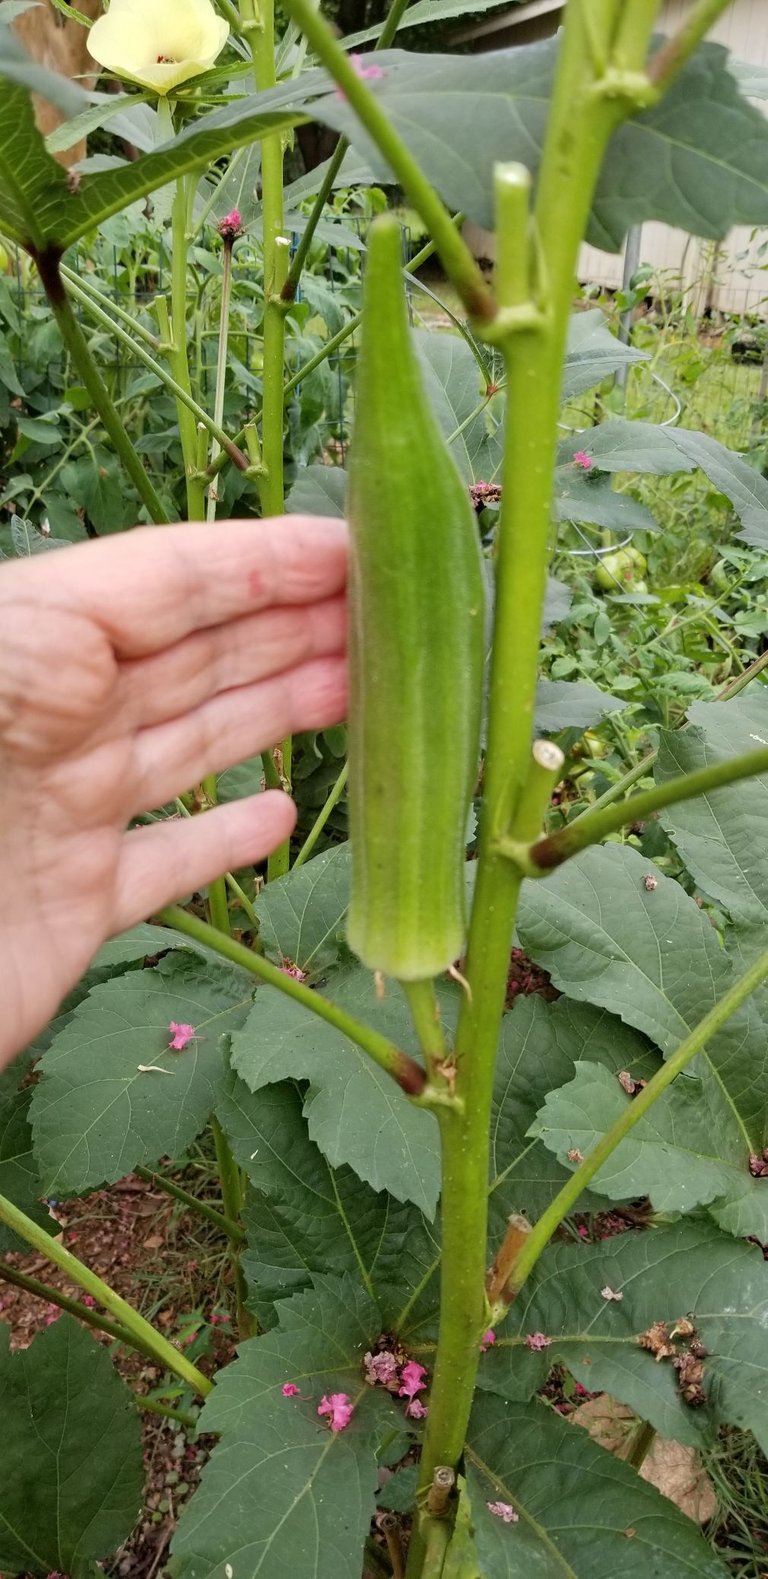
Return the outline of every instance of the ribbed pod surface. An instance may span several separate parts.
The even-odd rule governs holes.
[[[484,581],[479,537],[468,494],[429,406],[411,336],[401,266],[401,232],[394,216],[382,216],[371,229],[366,269],[362,339],[357,373],[356,412],[349,475],[349,513],[352,542],[350,625],[349,808],[353,874],[348,926],[349,944],[367,966],[402,980],[421,980],[442,972],[462,951],[466,929],[464,872],[466,817],[478,767],[484,640]]]

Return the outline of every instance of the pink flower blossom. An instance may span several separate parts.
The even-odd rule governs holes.
[[[183,1050],[196,1035],[196,1029],[193,1025],[184,1023],[170,1022],[168,1029],[171,1037],[168,1048],[178,1051]]]
[[[481,1353],[485,1352],[496,1343],[496,1337],[494,1332],[492,1329],[488,1329],[483,1335],[480,1346]]]
[[[366,1381],[371,1385],[380,1385],[387,1387],[397,1382],[397,1362],[394,1355],[391,1351],[385,1350],[374,1355],[369,1350],[364,1357],[364,1361]]]
[[[526,1346],[532,1351],[536,1352],[541,1351],[549,1347],[552,1340],[540,1331],[526,1336],[525,1341]]]
[[[419,1398],[411,1398],[405,1410],[406,1416],[413,1419],[421,1419],[426,1418],[428,1411]]]
[[[375,63],[364,65],[362,56],[356,53],[351,53],[349,59],[358,77],[364,80],[379,80],[384,78],[385,74],[384,69]],[[346,96],[341,88],[337,87],[335,91],[337,96],[345,100]]]
[[[335,1433],[344,1430],[349,1424],[354,1408],[347,1394],[343,1393],[336,1393],[329,1395],[324,1395],[317,1409],[318,1416],[328,1416],[331,1431]]]
[[[577,450],[573,456],[573,464],[582,469],[587,470],[591,470],[593,465],[592,459],[584,450]]]
[[[486,1503],[486,1505],[490,1513],[499,1518],[506,1523],[514,1523],[518,1522],[519,1516],[513,1506],[502,1501],[495,1501]]]
[[[424,1379],[426,1375],[426,1368],[411,1359],[404,1366],[401,1372],[401,1385],[399,1389],[399,1395],[411,1399],[420,1391],[424,1390],[426,1383]]]
[[[300,1391],[297,1385],[290,1383],[284,1383],[281,1389],[282,1395],[285,1397],[291,1397],[298,1396]]]
[[[219,233],[225,241],[232,242],[242,234],[244,228],[241,214],[238,209],[234,208],[218,222],[217,227]]]

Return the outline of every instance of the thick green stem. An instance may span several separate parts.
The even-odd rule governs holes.
[[[550,518],[562,370],[578,252],[607,142],[627,106],[595,93],[597,77],[591,53],[596,35],[604,40],[607,56],[614,16],[613,0],[572,0],[568,8],[534,214],[527,304],[524,300],[520,250],[527,251],[528,223],[523,229],[519,182],[499,181],[499,220],[515,224],[517,235],[503,238],[499,252],[508,273],[497,284],[508,391],[508,420],[497,558],[497,594],[489,700],[488,739],[477,875],[465,972],[470,987],[461,1009],[456,1041],[456,1092],[464,1111],[440,1114],[443,1155],[441,1310],[437,1354],[419,1482],[426,1493],[438,1464],[456,1465],[464,1443],[486,1314],[484,1288],[490,1115],[496,1050],[505,993],[511,940],[521,881],[519,872],[498,855],[497,838],[513,824],[529,774],[541,617],[547,575]],[[408,1566],[409,1579],[421,1576],[430,1521],[424,1518],[414,1532]],[[591,6],[589,31],[585,25],[584,4]]]
[[[103,1332],[118,1342],[152,1358],[156,1357],[147,1346],[141,1343],[121,1323],[113,1322],[96,1311],[36,1278],[23,1273],[5,1263],[0,1262],[0,1279],[33,1295],[46,1303],[55,1305],[95,1330]]]
[[[160,912],[159,919],[166,925],[200,942],[298,1002],[340,1031],[347,1039],[365,1052],[398,1083],[408,1096],[420,1097],[425,1090],[426,1077],[420,1065],[384,1037],[350,1015],[341,1008],[231,938],[217,931],[179,907],[171,906]]]
[[[706,795],[724,786],[768,771],[768,748],[715,763],[632,796],[616,803],[587,811],[572,823],[528,847],[526,855],[534,874],[549,871],[588,846],[601,842],[610,834],[627,825],[644,821],[666,807]],[[646,771],[648,758],[640,766]]]
[[[627,1135],[683,1070],[768,976],[768,949],[749,968],[710,1011],[637,1095],[628,1100],[626,1109],[580,1164],[536,1223],[522,1244],[506,1289],[505,1306],[519,1292],[558,1227],[574,1208],[584,1190]]]
[[[282,296],[289,265],[290,240],[284,233],[283,165],[284,161],[282,132],[262,139],[262,229],[264,307],[262,380],[263,394],[261,451],[264,470],[259,482],[262,517],[278,518],[284,513],[284,404],[285,316],[289,304]],[[257,91],[268,90],[276,85],[274,0],[241,0],[242,26],[250,44]],[[268,858],[268,880],[287,874],[290,866],[290,839],[286,839]],[[286,790],[290,792],[292,743],[290,737],[282,742],[279,759],[281,779]]]
[[[133,446],[123,423],[93,360],[85,337],[73,312],[60,275],[58,257],[43,253],[36,258],[39,274],[63,340],[127,475],[134,485],[154,524],[167,523],[170,519],[152,482]]]
[[[135,1175],[177,1200],[186,1207],[207,1219],[220,1231],[238,1245],[245,1242],[245,1234],[237,1221],[221,1212],[207,1202],[198,1198],[164,1175],[141,1167],[135,1167]]]
[[[82,1288],[118,1321],[136,1347],[150,1354],[156,1362],[184,1380],[204,1397],[214,1385],[181,1353],[114,1290],[4,1196],[0,1195],[0,1221],[26,1242],[39,1254],[62,1270],[72,1282]]]
[[[494,300],[468,247],[456,230],[447,209],[394,129],[377,99],[357,72],[324,18],[313,10],[310,0],[285,0],[285,8],[301,28],[318,57],[331,74],[422,218],[436,245],[449,278],[458,292],[471,317],[486,323],[494,318],[496,310]]]
[[[309,858],[334,808],[338,803],[346,788],[349,769],[346,761],[323,807],[299,852],[293,865],[294,871]]]
[[[224,238],[219,333],[214,404],[214,420],[220,428],[223,418],[226,380],[226,374],[232,283],[232,260],[233,238],[228,236]],[[214,479],[208,491],[207,518],[210,524],[216,517],[217,493]],[[215,464],[220,446],[215,439],[211,451],[211,464]]]

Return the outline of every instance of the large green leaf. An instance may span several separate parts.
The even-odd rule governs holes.
[[[597,469],[607,472],[650,473],[664,475],[701,469],[716,489],[729,499],[743,526],[740,538],[760,548],[768,547],[768,482],[758,470],[710,436],[693,430],[616,419],[581,433],[561,446],[561,457],[571,457],[576,448],[585,451]]]
[[[490,1232],[493,1249],[500,1243],[508,1216],[514,1212],[537,1218],[566,1180],[568,1171],[536,1141],[531,1141],[530,1128],[549,1091],[556,1090],[572,1078],[576,1061],[589,1056],[614,1075],[627,1066],[643,1076],[651,1074],[658,1061],[643,1038],[604,1011],[563,998],[551,1003],[534,994],[517,999],[511,1012],[503,1016],[495,1075],[491,1138],[490,1199]]]
[[[312,1277],[324,1272],[347,1273],[359,1280],[381,1308],[384,1323],[404,1337],[436,1309],[436,1287],[428,1272],[437,1266],[440,1245],[416,1207],[398,1202],[384,1192],[375,1193],[346,1166],[332,1170],[307,1133],[300,1091],[287,1081],[254,1094],[233,1074],[219,1100],[217,1113],[237,1159],[252,1184],[244,1213],[248,1244],[242,1259],[259,1315],[273,1303],[310,1286]],[[401,1318],[405,1306],[412,1306],[404,1323]]]
[[[675,805],[662,814],[662,821],[699,888],[741,923],[763,925],[768,919],[768,775],[762,775],[710,792],[707,796]],[[661,732],[659,755],[654,772],[658,784],[724,759],[759,749],[768,739],[768,693],[757,682],[729,702],[694,704],[688,715],[691,727],[678,731]]]
[[[619,369],[649,359],[647,354],[623,343],[609,330],[604,312],[597,308],[574,313],[571,318],[562,390],[562,400],[567,401],[597,385]]]
[[[621,710],[626,706],[626,702],[603,692],[589,681],[553,681],[544,679],[539,681],[536,693],[535,716],[535,730],[541,733],[555,733],[568,728],[587,729],[599,723],[606,717]]]
[[[554,484],[554,519],[563,522],[581,522],[605,528],[618,534],[637,531],[655,532],[659,530],[658,524],[648,508],[628,494],[616,491],[608,476],[586,473],[571,462],[556,466]]]
[[[17,1090],[19,1072],[12,1067],[0,1074],[0,1192],[39,1225],[54,1233],[59,1231],[57,1224],[40,1200],[42,1189],[32,1150],[32,1136],[29,1121],[29,1111],[32,1095],[31,1088]],[[3,1225],[0,1225],[0,1253],[21,1249],[21,1240]]]
[[[556,984],[572,996],[605,1006],[654,1040],[665,1054],[671,1052],[723,994],[734,968],[706,916],[675,882],[655,870],[656,886],[644,885],[652,866],[631,848],[614,844],[586,851],[544,881],[525,889],[520,920],[520,934],[527,952],[550,971]],[[736,1194],[738,1222],[742,1211],[763,1213],[747,1173],[749,1156],[762,1152],[768,1108],[768,1035],[759,1000],[752,999],[734,1014],[680,1078],[681,1088],[702,1081],[709,1115],[717,1114],[722,1141],[735,1168],[744,1167],[746,1183],[743,1195]],[[719,1220],[731,1227],[735,1219],[718,1208]]]
[[[383,1391],[370,1389],[362,1380],[362,1358],[382,1330],[377,1307],[355,1282],[328,1277],[318,1281],[315,1292],[295,1296],[281,1305],[279,1328],[239,1346],[238,1360],[221,1373],[200,1417],[201,1430],[221,1433],[221,1439],[206,1466],[199,1489],[181,1517],[172,1548],[183,1579],[227,1579],[231,1570],[241,1579],[360,1579],[364,1541],[374,1509],[377,1484],[376,1446],[386,1430],[398,1425],[402,1416]],[[316,1412],[322,1395],[345,1392],[356,1407],[348,1428],[333,1434]],[[282,1396],[285,1383],[299,1387],[299,1396]]]
[[[732,1233],[768,1241],[768,1194],[764,1179],[749,1174],[749,1154],[737,1113],[716,1081],[689,1078],[675,1082],[620,1144],[592,1181],[591,1189],[616,1201],[647,1195],[658,1212],[688,1212],[701,1205],[710,1205],[714,1219]],[[585,1156],[614,1122],[622,1116],[632,1099],[606,1069],[587,1061],[577,1063],[575,1077],[569,1084],[550,1092],[528,1135],[540,1139],[563,1165],[573,1150]]]
[[[7,1573],[48,1575],[53,1571],[81,1579],[92,1572],[94,1560],[107,1557],[129,1533],[140,1512],[143,1478],[140,1425],[132,1396],[114,1370],[105,1349],[68,1316],[64,1316],[39,1334],[28,1349],[10,1353],[7,1327],[0,1325],[0,1410],[4,1427],[0,1436],[0,1564]]]
[[[207,164],[268,133],[287,129],[307,118],[300,107],[307,94],[328,82],[324,72],[312,72],[260,94],[248,94],[193,122],[169,142],[129,163],[82,176],[76,189],[70,187],[65,172],[49,154],[35,125],[29,93],[20,81],[10,81],[0,61],[0,195],[3,231],[23,245],[67,247],[103,220],[180,175]],[[76,107],[73,98],[69,98],[70,112]],[[54,91],[51,85],[45,88],[49,98]]]
[[[654,1425],[661,1434],[691,1445],[713,1439],[724,1422],[751,1429],[764,1446],[768,1440],[768,1352],[763,1338],[768,1315],[768,1268],[758,1247],[731,1240],[703,1221],[638,1233],[629,1231],[592,1244],[554,1245],[545,1252],[481,1364],[480,1387],[516,1400],[539,1389],[552,1363],[562,1362],[588,1391],[607,1391]],[[706,1351],[701,1378],[706,1402],[694,1407],[683,1399],[671,1356],[658,1358],[637,1340],[657,1321],[671,1327],[688,1317]],[[551,1339],[548,1347],[532,1356],[525,1339],[537,1331]],[[683,1353],[689,1343],[681,1336],[676,1352]],[[621,1298],[604,1297],[605,1288]]]
[[[342,518],[345,512],[347,473],[343,468],[316,463],[297,469],[297,474],[286,500],[287,513],[307,515],[317,515]]]
[[[432,1219],[439,1188],[438,1129],[433,1114],[413,1104],[389,1076],[341,1032],[275,991],[260,990],[244,1027],[232,1038],[232,1064],[252,1092],[290,1077],[309,1082],[304,1107],[311,1137],[333,1168],[346,1164],[375,1190],[386,1190],[400,1201],[412,1201]],[[372,974],[356,964],[337,969],[323,987],[323,994],[349,1013],[371,1025],[406,1050],[415,1048],[407,1003],[399,990],[390,986],[383,1002],[376,999]]]
[[[612,138],[597,188],[587,239],[604,248],[617,251],[629,226],[654,218],[715,239],[724,236],[732,225],[768,223],[768,126],[762,114],[741,97],[720,45],[701,46],[660,105],[626,123]],[[496,161],[519,160],[535,172],[540,158],[557,49],[555,40],[473,57],[385,52],[380,56],[385,75],[373,88],[399,133],[449,205],[489,228],[493,227],[493,168]],[[388,170],[347,104],[333,94],[312,104],[313,115],[344,132],[382,180]]]
[[[552,974],[555,984],[572,997],[601,1005],[649,1036],[666,1052],[672,1050],[723,992],[730,970],[711,924],[679,884],[667,878],[630,846],[592,847],[556,870],[550,877],[524,888],[518,927],[523,948]],[[643,879],[650,874],[656,878],[656,886],[648,890]]]
[[[260,922],[260,937],[266,952],[279,962],[285,958],[307,973],[315,974],[338,959],[345,937],[345,922],[351,876],[351,858],[349,845],[333,847],[287,875],[270,883],[255,903]]]
[[[466,483],[497,480],[503,457],[503,420],[505,400],[501,393],[488,397],[486,382],[468,344],[456,335],[416,330],[415,341],[427,395],[443,435],[450,444],[453,457]]]
[[[219,1039],[243,1023],[254,994],[252,980],[245,972],[220,965],[211,966],[190,955],[171,955],[152,970],[132,971],[93,989],[41,1060],[42,1080],[35,1089],[32,1106],[35,1153],[46,1193],[77,1193],[101,1183],[117,1181],[138,1164],[151,1166],[164,1156],[179,1157],[203,1127],[213,1107],[226,1071]],[[170,1021],[195,1025],[196,1037],[182,1052],[169,1051]]]
[[[726,1571],[693,1522],[625,1464],[595,1444],[586,1431],[569,1424],[542,1403],[514,1404],[499,1397],[480,1395],[471,1418],[466,1459],[477,1550],[483,1579],[534,1579],[634,1579],[725,1579]],[[519,1517],[517,1523],[508,1523],[490,1511],[489,1504],[511,1505]]]
[[[449,21],[468,15],[475,17],[488,10],[509,4],[509,0],[416,0],[400,18],[399,30]],[[344,37],[345,49],[352,49],[363,43],[374,41],[380,35],[381,25]]]

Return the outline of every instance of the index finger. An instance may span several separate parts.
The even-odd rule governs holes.
[[[219,625],[273,605],[310,604],[328,599],[343,590],[347,573],[347,533],[344,521],[325,517],[289,516],[272,519],[141,527],[123,535],[75,546],[17,567],[32,578],[42,565],[57,572],[45,602],[88,616],[105,631],[118,658],[134,658],[158,652],[195,631]]]

